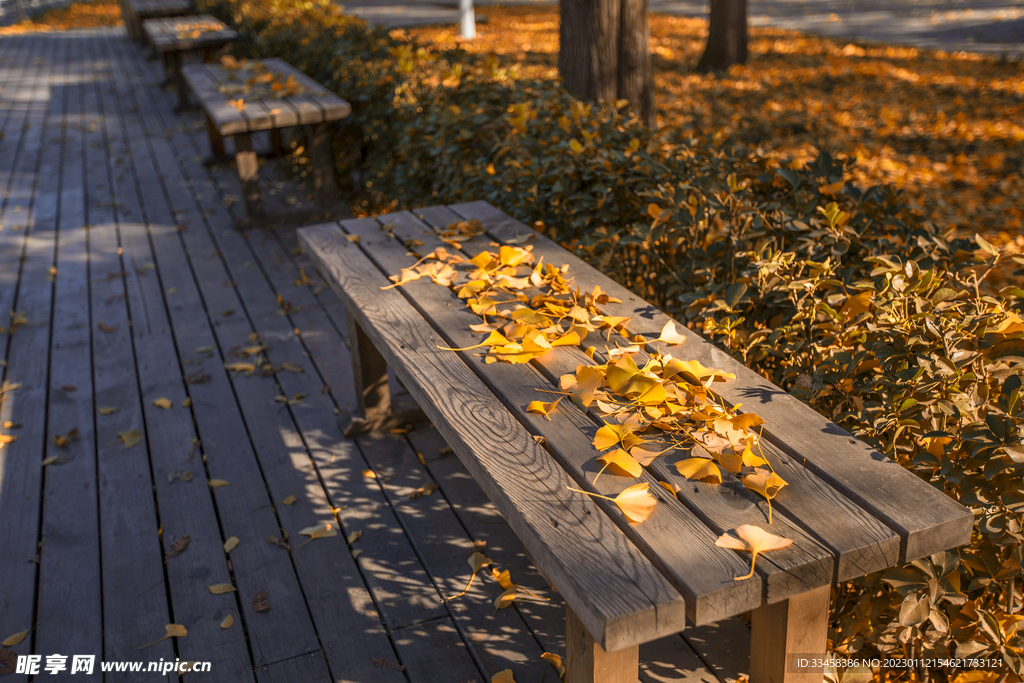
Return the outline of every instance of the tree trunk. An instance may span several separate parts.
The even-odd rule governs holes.
[[[648,46],[647,0],[560,0],[560,47],[558,66],[565,89],[582,100],[612,102],[621,99],[629,99],[632,108],[649,126],[653,121],[652,69]]]
[[[704,53],[697,67],[701,71],[725,69],[734,64],[742,64],[746,62],[748,54],[747,0],[710,0],[710,20],[708,42]]]
[[[649,30],[647,14],[647,0],[621,0],[619,40],[618,75],[618,98],[629,100],[631,108],[649,128],[654,125],[654,108],[652,78],[652,62],[649,49]]]

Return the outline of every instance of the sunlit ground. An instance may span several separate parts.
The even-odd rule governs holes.
[[[815,147],[857,158],[853,179],[859,184],[896,183],[925,215],[942,225],[954,225],[971,235],[979,231],[998,242],[1024,249],[1024,71],[1024,64],[968,54],[950,54],[907,48],[860,45],[778,29],[752,29],[750,63],[719,77],[691,72],[703,49],[707,27],[704,20],[654,15],[651,21],[651,48],[655,58],[658,122],[666,137],[701,135],[758,144],[798,164],[814,157]],[[556,78],[558,11],[525,7],[487,7],[488,23],[478,25],[479,39],[461,42],[464,49],[476,53],[494,52],[512,62],[520,62],[525,74]],[[408,31],[418,38],[452,46],[457,40],[452,29],[425,28]]]

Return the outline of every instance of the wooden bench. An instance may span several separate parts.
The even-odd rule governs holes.
[[[567,666],[569,683],[635,683],[639,645],[682,629],[686,620],[701,625],[752,610],[751,680],[756,683],[822,680],[822,672],[796,669],[795,655],[824,655],[831,585],[967,543],[974,525],[971,512],[687,329],[677,326],[688,341],[679,348],[648,340],[645,352],[661,351],[736,375],[736,379],[711,386],[720,399],[764,418],[761,442],[767,459],[788,484],[773,501],[773,524],[766,526],[767,503],[731,479],[720,485],[683,479],[671,465],[681,457],[669,454],[656,458],[641,475],[658,502],[649,520],[631,525],[614,504],[568,490],[572,486],[612,497],[634,481],[605,473],[595,482],[599,468],[592,440],[601,420],[566,400],[546,418],[525,408],[558,386],[559,377],[593,361],[577,346],[558,346],[528,364],[486,363],[480,350],[441,350],[479,345],[482,335],[469,329],[481,321],[453,292],[424,278],[382,291],[390,276],[407,267],[439,246],[454,250],[437,232],[458,221],[477,219],[487,232],[460,244],[468,258],[502,244],[530,244],[546,264],[568,264],[567,278],[591,292],[596,286],[620,301],[599,305],[605,316],[628,316],[627,333],[657,340],[669,317],[543,236],[481,201],[305,227],[298,232],[303,247],[346,306],[359,408],[368,417],[388,411],[387,366],[392,369],[516,532],[538,568],[567,601]],[[752,579],[734,580],[748,572],[750,556],[714,546],[718,536],[745,523],[794,540],[791,546],[760,556]],[[600,335],[582,341],[603,350],[608,342]],[[678,486],[675,497],[658,483]]]
[[[238,222],[239,229],[272,223],[300,223],[324,219],[339,212],[334,160],[326,131],[330,122],[347,117],[351,110],[349,103],[328,91],[318,83],[280,59],[250,60],[241,69],[228,69],[221,65],[207,64],[189,64],[182,68],[184,79],[204,110],[211,149],[211,161],[227,160],[224,138],[229,136],[234,138],[235,158],[242,185],[247,216]],[[281,129],[300,125],[305,130],[312,167],[317,209],[299,210],[271,215],[265,210],[258,182],[258,159],[253,147],[252,134],[258,131],[270,131],[272,152],[283,152]],[[294,83],[299,89],[297,93],[284,96],[271,96],[245,90],[248,79],[271,74],[275,85]]]
[[[143,22],[148,19],[172,17],[192,14],[194,10],[191,0],[128,0],[126,7],[122,7],[123,12],[126,8],[125,16],[127,30],[130,38],[141,43],[145,43],[145,35],[142,29]]]
[[[213,61],[216,53],[227,45],[237,40],[238,34],[220,21],[209,15],[178,17],[149,19],[143,22],[143,30],[147,39],[157,53],[162,55],[168,82],[174,83],[178,91],[179,101],[178,111],[183,111],[189,108],[188,91],[182,72],[182,60],[187,53],[200,53],[204,62],[209,63]]]

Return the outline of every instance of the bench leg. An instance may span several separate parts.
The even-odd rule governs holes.
[[[173,76],[178,92],[179,103],[176,112],[179,113],[187,111],[189,107],[188,89],[187,84],[183,75],[182,64],[182,53],[176,50],[171,52],[171,67],[173,71]]]
[[[751,636],[750,683],[822,683],[823,672],[794,672],[794,662],[786,662],[798,655],[802,658],[824,657],[826,650],[829,608],[831,586],[823,586],[781,602],[759,607],[752,612]]]
[[[242,188],[246,210],[245,225],[258,225],[266,216],[258,181],[259,164],[257,155],[253,147],[252,136],[250,132],[235,134],[236,164]]]
[[[347,320],[350,351],[358,412],[364,421],[371,422],[383,421],[390,413],[391,400],[386,363],[384,359],[350,313]]]
[[[608,653],[594,640],[567,603],[566,608],[566,683],[635,683],[638,679],[639,647],[636,646],[612,653]]]
[[[316,199],[319,207],[326,209],[331,208],[337,201],[337,185],[335,176],[334,161],[328,138],[326,122],[305,126],[310,149],[311,160],[313,169]]]

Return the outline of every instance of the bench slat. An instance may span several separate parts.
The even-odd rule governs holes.
[[[547,575],[574,606],[583,623],[607,651],[619,650],[683,629],[685,611],[684,600],[588,497],[565,489],[573,483],[566,474],[454,353],[437,350],[444,342],[396,290],[379,290],[387,281],[356,244],[348,241],[334,223],[300,229],[298,235],[307,253],[393,369],[509,523]]]
[[[279,59],[267,60],[277,62],[292,72],[297,80],[306,90],[304,96],[310,98],[322,111],[323,121],[330,121],[347,117],[351,112],[350,104],[304,73]]]
[[[714,390],[731,404],[741,403],[766,420],[765,437],[851,500],[890,526],[901,537],[901,560],[909,561],[969,542],[973,526],[972,513],[945,494],[864,443],[856,439],[823,416],[682,325],[678,325],[679,332],[688,338],[685,345],[687,358],[696,359],[706,366],[734,373],[736,381],[715,384]],[[536,234],[535,251],[561,263],[569,263],[581,288],[598,284],[613,297],[622,299],[622,303],[602,306],[608,314],[631,316],[627,330],[655,340],[669,317],[542,235]],[[534,231],[483,201],[452,205],[453,210],[466,219],[480,219],[494,239],[502,240]],[[652,341],[649,347],[671,353],[671,348]]]
[[[504,372],[505,378],[489,377],[506,364],[482,365],[481,372],[514,409],[518,409],[517,417],[545,435],[554,432],[548,441],[575,439],[573,453],[566,458],[576,465],[578,473],[591,482],[600,468],[593,460],[599,455],[591,443],[596,428],[605,422],[595,414],[585,417],[571,404],[562,404],[550,420],[524,412],[524,407],[539,396],[528,383],[524,366],[513,366]],[[792,546],[765,556],[758,566],[758,573],[764,577],[766,602],[777,602],[832,582],[836,555],[776,509],[771,530],[794,541]],[[668,467],[664,458],[656,459],[650,469],[656,476],[651,485],[658,486],[657,480],[680,484],[679,501],[668,499],[672,506],[685,505],[712,533],[700,542],[713,544],[719,534],[743,524],[767,524],[767,503],[747,491],[743,485],[726,473],[726,487],[700,482],[689,482]],[[479,342],[479,336],[468,328],[476,319],[452,293],[425,291],[431,284],[416,289],[417,283],[406,284],[417,306],[422,305],[443,336],[451,335],[454,346],[467,346]],[[535,361],[547,380],[545,389],[558,390],[558,377],[574,372],[578,364],[593,364],[579,347],[558,347]],[[394,221],[391,228],[400,239],[416,238],[425,244],[417,249],[423,254],[444,245],[431,228],[410,222],[401,213],[378,217],[383,222]],[[713,594],[705,594],[706,587],[693,583],[694,569],[680,566],[676,571],[682,585],[690,584],[690,592],[684,591],[689,603],[695,604],[697,613],[690,616],[697,623],[717,620],[704,616],[715,612],[714,607],[704,607],[704,603],[711,603]],[[665,553],[676,550],[678,533],[670,533],[661,538],[655,529],[646,529],[650,520],[635,530],[638,535],[649,533],[652,552],[669,560]],[[460,218],[444,206],[419,211],[429,225],[442,228]],[[478,237],[463,243],[466,256],[471,257],[485,250],[495,250],[488,238]],[[443,321],[431,314],[424,297],[439,299],[465,311],[457,317],[448,308],[440,308]],[[563,412],[579,416],[576,426],[587,435],[581,439],[554,423],[563,419]],[[606,495],[622,488],[621,481],[613,476],[605,489],[599,486],[598,492]],[[411,264],[396,260],[392,268]],[[598,339],[594,346],[604,347],[604,339]],[[719,577],[724,584],[735,575]],[[537,291],[531,289],[523,292],[529,296]]]
[[[198,50],[209,47],[218,47],[237,40],[237,33],[229,28],[211,15],[194,16],[171,18],[151,19],[143,22],[143,28],[154,48],[161,52]],[[179,36],[178,32],[179,28],[184,28],[198,23],[215,23],[221,26],[221,30],[204,32],[195,38]]]

